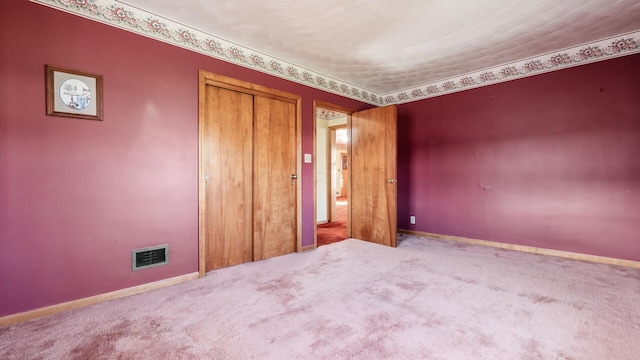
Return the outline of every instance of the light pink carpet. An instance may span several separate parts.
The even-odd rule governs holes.
[[[428,239],[405,235],[395,249],[355,240],[349,240],[321,247],[313,251],[217,270],[202,279],[5,328],[0,329],[0,359],[553,359],[640,359],[640,270],[602,265]]]

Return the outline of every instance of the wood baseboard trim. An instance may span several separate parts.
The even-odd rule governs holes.
[[[620,259],[565,251],[535,247],[531,246],[503,243],[492,241],[475,239],[456,236],[438,234],[409,230],[400,229],[399,232],[409,234],[444,240],[448,240],[470,244],[486,246],[510,250],[567,258],[577,260],[635,268],[640,268],[640,262],[631,260]]]
[[[129,296],[181,283],[199,278],[199,273],[195,272],[166,279],[119,290],[58,304],[37,309],[21,313],[0,317],[0,328],[18,323],[43,317],[95,304],[107,301]]]
[[[315,245],[311,244],[312,245],[309,245],[302,247],[301,252],[303,252],[315,249]]]

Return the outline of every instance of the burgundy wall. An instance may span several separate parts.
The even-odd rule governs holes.
[[[371,106],[217,60],[95,22],[21,0],[0,3],[0,316],[24,311],[197,271],[198,207],[198,69],[205,70],[301,95],[303,99],[303,153],[313,153],[313,100],[320,100],[360,110]],[[45,116],[44,87],[44,64],[98,73],[104,76],[104,122]],[[164,243],[170,246],[170,265],[136,272],[131,271],[131,249]],[[313,164],[303,164],[303,245],[313,244]]]
[[[634,260],[640,260],[640,55],[634,55],[406,104],[399,106],[399,228],[474,238]],[[409,225],[409,215],[416,215],[416,225]]]

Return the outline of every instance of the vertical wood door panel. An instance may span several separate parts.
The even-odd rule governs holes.
[[[251,261],[253,257],[252,226],[252,216],[253,106],[253,96],[251,95],[206,85],[206,99],[204,133],[205,149],[205,173],[208,177],[205,199],[206,207],[205,217],[206,255],[206,271]]]
[[[330,188],[329,193],[330,215],[328,221],[331,222],[335,221],[337,218],[336,197],[338,180],[337,182],[338,173],[335,165],[337,156],[336,143],[336,130],[330,128],[329,131],[329,165],[328,163],[330,178]]]
[[[297,225],[296,217],[297,213],[297,183],[301,179],[291,180],[291,174],[298,176],[296,162],[296,104],[277,99],[255,96],[254,107],[254,217],[253,222],[254,260],[260,260],[295,252]]]
[[[375,108],[359,112],[353,113],[351,120],[351,166],[350,170],[351,186],[350,202],[351,206],[351,225],[352,237],[359,239],[395,247],[396,243],[397,219],[397,190],[396,186],[397,162],[397,108],[394,104],[386,107]]]

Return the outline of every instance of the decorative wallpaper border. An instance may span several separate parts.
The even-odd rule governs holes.
[[[640,31],[629,33],[573,47],[486,69],[462,75],[404,90],[384,95],[384,104],[400,104],[456,92],[540,74],[548,72],[605,60],[640,52]]]
[[[315,88],[375,105],[399,104],[419,100],[543,73],[640,52],[640,31],[625,34],[573,47],[494,67],[388,94],[380,94],[271,56],[141,10],[114,0],[29,0],[37,3],[110,25],[258,71]]]
[[[348,116],[344,113],[338,112],[321,108],[317,107],[319,108],[316,108],[316,118],[318,118],[326,120],[332,120],[342,118]]]
[[[381,95],[351,84],[282,60],[195,29],[158,16],[114,0],[29,0],[37,3],[110,25],[206,55],[298,83],[375,105],[383,105],[383,99]]]

